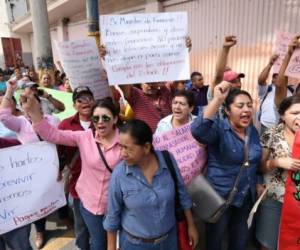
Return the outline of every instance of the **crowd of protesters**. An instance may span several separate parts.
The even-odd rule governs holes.
[[[291,151],[296,132],[300,127],[300,98],[297,85],[290,86],[284,73],[295,49],[300,47],[298,36],[292,40],[278,74],[272,74],[270,85],[267,80],[278,55],[272,55],[258,78],[259,109],[254,110],[253,97],[245,90],[241,79],[247,76],[230,68],[227,61],[231,48],[237,44],[236,36],[226,36],[217,61],[215,75],[211,83],[205,85],[203,75],[195,70],[186,81],[151,83],[142,83],[138,85],[123,85],[112,89],[114,95],[101,100],[95,100],[94,95],[87,85],[73,88],[60,63],[54,75],[46,72],[39,78],[33,68],[16,68],[12,71],[8,69],[0,70],[0,147],[2,148],[44,140],[56,144],[60,159],[60,174],[67,166],[70,170],[66,187],[72,201],[73,221],[69,221],[68,206],[59,209],[60,218],[68,223],[74,223],[76,249],[87,250],[115,250],[119,247],[123,250],[163,250],[179,250],[175,214],[175,197],[178,193],[178,201],[187,221],[187,232],[191,248],[196,249],[199,241],[204,241],[207,250],[221,250],[226,237],[229,250],[246,250],[250,240],[254,238],[258,249],[276,250],[277,246],[287,171],[300,171],[300,160],[291,158]],[[248,166],[241,174],[237,192],[229,206],[216,223],[205,223],[205,235],[197,229],[199,221],[193,217],[191,200],[181,174],[181,170],[173,155],[169,155],[177,182],[173,180],[168,160],[163,152],[155,150],[153,146],[153,134],[159,135],[180,127],[191,123],[191,134],[208,155],[204,174],[217,193],[225,199],[229,196],[246,154]],[[29,240],[31,224],[0,235],[0,249],[32,249]],[[75,115],[60,121],[53,115],[65,110],[65,104],[46,92],[49,88],[72,93]],[[33,223],[36,227],[35,244],[39,250],[46,244],[46,217]],[[256,214],[256,222],[249,230],[247,223],[249,213],[257,199],[267,186],[267,193]],[[105,60],[106,51],[104,45],[99,48],[101,58]],[[13,96],[17,88],[21,91],[19,101]],[[186,46],[191,49],[191,40],[187,37]],[[254,124],[254,116],[258,122]]]

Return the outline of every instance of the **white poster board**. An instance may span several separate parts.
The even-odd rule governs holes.
[[[59,162],[55,145],[45,142],[39,142],[37,143],[11,147],[0,150],[0,235],[30,223],[39,219],[45,217],[66,204],[65,196],[62,182],[57,182]]]
[[[188,47],[186,47],[187,27],[187,12],[173,12],[171,13],[136,14],[124,15],[106,15],[100,16],[101,37],[107,51],[105,62],[107,72],[110,85],[135,83],[156,82],[166,81],[185,80],[190,78]]]
[[[61,62],[64,70],[67,76],[70,80],[71,86],[73,90],[79,86],[88,86],[94,94],[95,99],[100,99],[109,96],[109,88],[107,80],[105,76],[103,67],[101,63],[97,46],[94,38],[87,38],[87,39],[71,41],[57,42],[55,43],[59,56]]]

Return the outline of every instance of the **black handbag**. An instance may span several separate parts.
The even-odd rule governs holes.
[[[233,187],[230,192],[228,197],[226,200],[218,194],[216,190],[212,186],[206,179],[202,174],[193,179],[189,186],[188,185],[187,190],[193,202],[193,206],[192,210],[194,215],[198,218],[206,222],[211,223],[216,223],[231,204],[238,191],[238,187],[243,170],[249,166],[249,162],[248,159],[249,155],[248,142],[248,135],[245,139],[244,154],[244,160],[239,172],[235,180]]]

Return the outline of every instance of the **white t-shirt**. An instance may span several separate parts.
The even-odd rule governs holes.
[[[91,122],[89,121],[85,122],[87,121],[84,121],[80,120],[80,124],[84,130],[88,130],[90,126]]]
[[[171,114],[160,120],[157,126],[157,128],[155,132],[155,135],[157,135],[161,133],[167,132],[173,129],[172,121],[173,115],[174,114]],[[197,117],[191,114],[189,118],[189,122],[191,123]]]
[[[260,123],[265,126],[265,127],[270,128],[278,124],[280,116],[279,115],[274,101],[275,95],[275,86],[273,84],[269,85],[258,85],[258,94],[261,102],[260,113]],[[290,90],[288,89],[287,93],[287,97],[291,96],[292,94]],[[268,90],[269,86],[272,88],[268,93]],[[264,99],[265,95],[267,97]]]

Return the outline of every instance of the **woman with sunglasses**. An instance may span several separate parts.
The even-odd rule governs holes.
[[[42,117],[39,104],[34,99],[32,93],[27,93],[27,101],[23,108],[30,114],[35,131],[45,140],[57,144],[68,146],[77,146],[79,151],[82,162],[82,167],[80,176],[76,184],[76,190],[81,201],[81,205],[80,210],[83,218],[88,228],[91,239],[91,243],[90,250],[106,249],[107,242],[106,237],[106,232],[103,227],[102,222],[106,212],[108,192],[108,185],[111,175],[111,171],[121,160],[119,141],[119,133],[117,128],[118,112],[116,108],[110,99],[105,99],[96,103],[92,109],[92,115],[91,119],[95,128],[95,132],[90,129],[83,131],[70,131],[60,130],[52,126]]]
[[[261,170],[264,174],[264,179],[265,183],[268,188],[267,197],[262,203],[258,211],[257,218],[256,236],[262,246],[261,250],[276,250],[277,246],[282,205],[284,200],[285,187],[288,171],[292,170],[299,173],[300,169],[300,160],[291,158],[291,153],[296,131],[300,129],[300,97],[296,95],[283,100],[279,106],[278,111],[281,121],[277,126],[267,130],[262,134],[261,141],[263,148],[263,160],[261,166]]]

